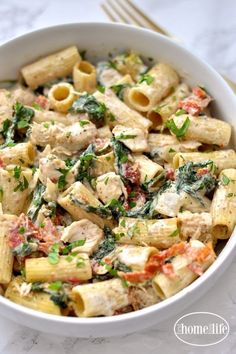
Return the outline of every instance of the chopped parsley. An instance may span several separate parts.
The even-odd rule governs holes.
[[[60,244],[56,243],[51,246],[50,251],[48,255],[48,262],[53,265],[58,264],[59,262],[59,245]]]
[[[17,190],[23,191],[28,188],[29,184],[29,183],[25,176],[23,176],[23,180],[19,181],[18,185],[14,188],[14,192],[19,191]]]
[[[58,170],[61,174],[61,176],[59,177],[57,185],[58,185],[58,189],[61,190],[65,188],[67,182],[66,181],[66,177],[69,171],[69,169],[65,169],[59,168]]]
[[[229,184],[231,180],[230,180],[229,176],[228,178],[225,174],[222,174],[222,176],[221,183],[225,186]]]
[[[124,99],[124,89],[131,86],[129,85],[131,84],[125,83],[123,84],[119,84],[113,85],[110,87],[119,99],[123,101]]]
[[[169,236],[170,237],[177,237],[175,236],[179,235],[180,231],[178,227],[177,229],[172,232]]]
[[[184,122],[182,126],[179,129],[176,125],[174,119],[171,119],[166,122],[166,127],[179,139],[184,137],[187,132],[188,129],[190,124],[190,120],[189,117],[187,117]]]
[[[62,254],[65,255],[69,254],[75,247],[83,246],[85,244],[86,240],[87,239],[82,239],[84,240],[77,240],[70,243],[69,245],[65,246],[66,247],[62,250]]]
[[[60,281],[56,281],[51,283],[50,283],[48,287],[48,289],[55,291],[61,290],[62,286],[62,282]]]
[[[122,140],[133,139],[137,137],[137,135],[127,134],[122,133],[116,136],[115,137],[116,140]]]
[[[2,202],[3,198],[4,192],[2,187],[0,187],[0,202]]]
[[[22,166],[15,166],[13,172],[13,177],[17,179],[19,179],[21,175],[22,170],[21,167]]]
[[[147,85],[149,85],[154,81],[154,77],[148,74],[142,74],[141,73],[140,78],[138,82],[139,84],[145,82],[146,82]]]
[[[90,121],[86,120],[79,120],[79,123],[81,127],[82,127],[90,123]]]
[[[177,116],[179,116],[187,113],[186,110],[182,109],[178,109],[175,114]]]
[[[101,91],[99,92],[104,93],[106,88],[106,87],[101,85],[97,85],[97,87],[96,87],[98,91]]]

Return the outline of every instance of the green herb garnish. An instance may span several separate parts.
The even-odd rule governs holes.
[[[60,244],[56,243],[51,246],[50,251],[48,255],[48,262],[53,265],[58,264],[59,262],[59,245]]]
[[[98,102],[94,96],[86,93],[81,96],[74,102],[70,111],[78,113],[86,113],[90,116],[91,121],[99,126],[103,124],[104,123],[105,115],[107,111],[107,109],[104,103],[102,103]]]
[[[140,78],[138,82],[139,84],[145,82],[146,82],[147,85],[149,85],[154,81],[154,77],[148,74],[142,74],[141,73]]]
[[[184,122],[182,126],[179,129],[176,125],[174,120],[172,119],[171,119],[166,122],[166,126],[177,138],[181,138],[184,137],[188,129],[190,124],[190,120],[189,117],[187,117]]]

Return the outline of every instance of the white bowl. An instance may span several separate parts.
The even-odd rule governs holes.
[[[236,99],[233,93],[219,74],[204,62],[170,39],[150,31],[126,25],[95,23],[83,23],[62,25],[38,30],[9,41],[0,47],[0,80],[7,79],[15,79],[21,67],[37,58],[74,44],[81,50],[86,49],[90,58],[96,58],[106,57],[109,52],[119,52],[126,49],[132,49],[141,54],[170,64],[183,76],[190,85],[200,84],[205,86],[215,100],[214,105],[215,116],[225,120],[236,127],[235,117],[236,113]],[[178,313],[198,299],[213,285],[230,263],[234,255],[236,246],[236,234],[234,233],[226,244],[219,256],[211,267],[199,278],[186,288],[170,298],[150,307],[131,313],[111,317],[89,318],[80,318],[62,317],[41,313],[18,305],[0,296],[0,306],[1,314],[23,325],[46,332],[77,337],[101,337],[118,335],[133,332],[161,322],[165,319]]]

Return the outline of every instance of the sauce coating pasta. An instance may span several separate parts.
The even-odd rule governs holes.
[[[106,61],[95,63],[81,57],[76,47],[72,46],[26,66],[21,71],[24,82],[0,89],[0,285],[2,295],[14,302],[36,310],[56,315],[85,317],[117,315],[141,309],[164,300],[180,291],[201,275],[216,259],[215,249],[218,239],[230,238],[236,223],[236,152],[228,147],[232,126],[211,116],[211,97],[205,88],[198,86],[190,88],[173,68],[165,63],[146,63],[139,54],[130,51],[113,57]]]

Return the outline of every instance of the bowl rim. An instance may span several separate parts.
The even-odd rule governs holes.
[[[235,229],[230,238],[215,261],[199,278],[176,294],[158,303],[142,309],[127,313],[114,316],[85,318],[81,317],[58,316],[37,311],[17,304],[0,295],[0,305],[10,308],[18,313],[53,323],[58,323],[74,325],[100,325],[105,324],[107,325],[121,322],[129,320],[139,319],[143,316],[156,313],[160,310],[164,310],[178,303],[181,299],[183,300],[189,296],[189,293],[196,292],[197,288],[201,288],[202,292],[195,298],[200,298],[204,293],[204,284],[206,286],[207,280],[219,270],[221,265],[225,262],[230,255],[232,255],[236,246],[236,231]],[[0,45],[0,50],[1,50],[19,40],[24,40],[31,37],[52,30],[68,29],[75,27],[102,27],[122,29],[130,31],[141,32],[153,37],[158,37],[160,42],[165,42],[172,46],[179,48],[188,55],[193,57],[195,61],[204,66],[213,75],[214,75],[224,89],[226,94],[232,97],[230,98],[235,101],[235,108],[236,106],[236,96],[231,88],[217,71],[203,59],[191,52],[182,44],[172,39],[151,30],[130,25],[118,23],[98,22],[73,22],[69,23],[63,23],[56,25],[52,25],[33,30],[26,33],[18,35],[8,40],[4,41]],[[189,304],[190,300],[185,302]]]

